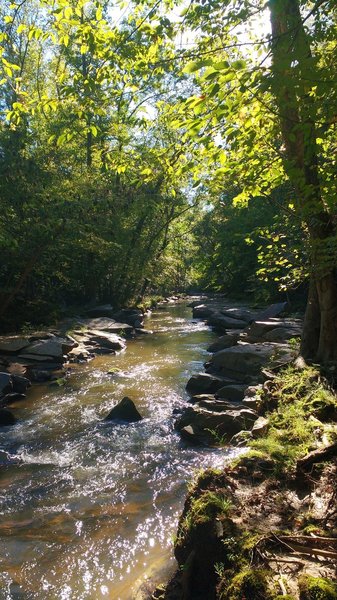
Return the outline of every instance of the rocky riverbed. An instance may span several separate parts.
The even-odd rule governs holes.
[[[126,349],[126,340],[143,333],[145,312],[137,308],[114,311],[111,305],[92,307],[82,316],[66,319],[55,328],[24,334],[0,337],[0,425],[14,425],[17,421],[15,414],[15,407],[19,401],[26,398],[27,389],[34,383],[54,382],[55,385],[62,385],[69,372],[71,364],[88,361],[99,355],[106,354],[113,355]],[[14,412],[8,409],[14,405]]]
[[[196,444],[229,443],[233,445],[247,445],[248,440],[262,434],[268,426],[267,420],[259,415],[260,398],[263,384],[268,378],[268,369],[280,368],[293,360],[297,350],[288,342],[300,337],[302,324],[300,319],[287,317],[287,304],[281,303],[272,305],[262,310],[253,310],[246,307],[234,307],[222,300],[210,300],[202,304],[192,303],[193,317],[203,319],[217,331],[222,333],[221,337],[207,349],[212,355],[205,365],[205,372],[194,374],[187,383],[187,390],[191,396],[191,407],[187,407],[177,421],[175,426],[184,439]]]
[[[230,309],[221,302],[194,306],[194,315],[205,319],[224,334],[208,348],[214,355],[205,363],[206,372],[193,375],[187,383],[192,406],[186,408],[176,423],[176,428],[187,441],[199,445],[222,444],[250,445],[253,449],[222,470],[207,470],[200,474],[190,489],[179,522],[174,552],[179,568],[168,584],[159,586],[152,595],[140,592],[136,599],[174,600],[337,600],[337,486],[337,399],[334,387],[334,365],[324,372],[299,360],[293,361],[296,354],[294,339],[300,335],[302,321],[284,316],[285,306],[275,305],[260,313],[239,309]]]

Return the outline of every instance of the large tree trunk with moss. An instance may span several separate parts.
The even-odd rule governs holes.
[[[301,352],[305,358],[311,358],[324,362],[337,359],[337,288],[334,271],[335,267],[335,258],[331,241],[335,234],[331,218],[325,207],[319,179],[315,121],[316,121],[315,109],[310,96],[310,92],[315,83],[315,71],[310,83],[307,77],[302,77],[302,70],[307,72],[312,60],[310,45],[301,17],[298,0],[270,0],[269,5],[271,18],[272,34],[273,83],[272,88],[277,103],[284,146],[284,166],[296,193],[296,210],[309,236],[311,253],[310,259],[312,269],[309,296],[302,339]]]

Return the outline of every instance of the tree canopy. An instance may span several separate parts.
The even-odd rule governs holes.
[[[197,0],[187,3],[149,1],[115,5],[107,0],[71,2],[64,0],[26,0],[21,3],[0,3],[1,116],[0,143],[1,195],[0,238],[2,261],[0,268],[2,318],[10,328],[31,320],[51,318],[51,311],[79,302],[110,300],[116,305],[138,302],[147,293],[164,293],[196,287],[266,300],[307,286],[309,293],[302,344],[303,355],[320,360],[336,360],[337,348],[336,229],[336,57],[336,6],[333,0],[221,0]]]

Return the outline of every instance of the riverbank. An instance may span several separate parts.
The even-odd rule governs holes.
[[[254,399],[254,408],[262,425],[257,436],[252,435],[251,427],[241,435],[241,441],[248,438],[249,451],[223,470],[205,470],[191,486],[179,522],[174,552],[178,565],[178,570],[167,586],[159,587],[151,597],[157,600],[266,600],[285,598],[295,600],[332,600],[337,598],[336,576],[337,542],[337,488],[336,484],[337,464],[337,404],[333,369],[323,373],[316,368],[290,362],[288,366],[274,365],[269,361],[259,365],[259,374],[262,379]],[[195,431],[189,429],[188,434],[197,436],[199,442],[211,442],[202,437],[200,418]],[[226,352],[221,357],[221,365],[233,368],[233,362],[225,362]],[[213,410],[218,400],[215,391],[207,401],[213,403]],[[255,332],[262,329],[255,325]]]
[[[71,371],[72,365],[89,361],[99,355],[109,354],[114,355],[126,349],[126,341],[144,333],[152,333],[144,330],[144,318],[151,313],[138,308],[114,311],[111,305],[91,307],[79,316],[65,319],[54,328],[50,327],[42,331],[25,331],[19,334],[0,337],[0,425],[13,425],[17,422],[16,415],[6,407],[16,407],[19,402],[25,399],[28,388],[33,384],[39,384],[49,382],[50,385],[63,385]]]

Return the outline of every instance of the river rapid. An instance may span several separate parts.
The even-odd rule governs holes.
[[[76,366],[64,387],[36,386],[30,391],[26,400],[17,405],[15,413],[21,421],[13,428],[2,428],[0,435],[1,447],[9,453],[13,464],[1,466],[0,489],[1,514],[0,529],[0,599],[130,600],[141,584],[152,577],[164,579],[168,568],[173,567],[172,548],[178,517],[182,509],[187,485],[197,470],[208,466],[221,467],[232,455],[233,450],[203,449],[185,446],[173,428],[173,410],[187,403],[185,385],[191,374],[200,370],[208,355],[206,349],[215,336],[203,322],[191,320],[191,310],[182,304],[174,304],[153,313],[146,323],[146,328],[154,331],[153,335],[143,335],[129,342],[125,353],[97,357],[92,362]],[[133,399],[144,420],[130,425],[117,425],[101,422],[113,405],[127,395]]]

